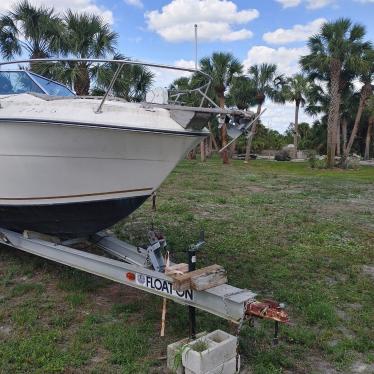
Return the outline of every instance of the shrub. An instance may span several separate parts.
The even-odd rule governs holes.
[[[275,154],[275,160],[278,161],[290,161],[291,159],[291,155],[290,157],[289,151],[285,150],[281,150]]]

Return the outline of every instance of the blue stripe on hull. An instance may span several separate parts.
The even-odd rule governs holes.
[[[129,215],[141,205],[150,195],[97,201],[55,204],[35,205],[0,205],[0,227],[19,232],[26,230],[34,231],[55,236],[62,238],[72,238],[88,236],[113,225]]]

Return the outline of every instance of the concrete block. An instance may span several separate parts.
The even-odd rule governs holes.
[[[221,330],[216,330],[190,343],[189,348],[184,350],[182,354],[182,362],[184,367],[195,374],[203,374],[208,373],[236,356],[236,350],[237,338]],[[198,352],[193,348],[199,341],[207,345],[206,349]]]
[[[172,373],[179,374],[184,374],[185,372],[182,363],[180,363],[179,367],[176,367],[175,362],[175,357],[178,352],[181,348],[181,347],[185,345],[187,349],[186,345],[190,342],[190,338],[185,338],[181,340],[171,344],[167,346],[167,366],[168,370]],[[200,332],[202,333],[197,334],[197,339],[202,337],[206,335],[208,333],[204,332]]]
[[[239,355],[239,360],[238,371],[236,371],[236,356],[231,359],[211,370],[203,374],[232,374],[239,373],[240,367],[240,357]],[[185,369],[185,374],[199,374],[187,369]]]

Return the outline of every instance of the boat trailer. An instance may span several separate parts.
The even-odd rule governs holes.
[[[275,333],[274,342],[277,342],[279,322],[284,323],[288,322],[288,317],[283,305],[271,300],[256,301],[256,293],[249,290],[235,287],[225,283],[210,287],[204,286],[189,288],[177,287],[176,278],[169,275],[167,270],[174,268],[175,264],[166,262],[162,254],[166,247],[166,241],[163,236],[150,230],[149,236],[149,247],[143,248],[134,246],[117,238],[109,232],[105,231],[98,233],[89,239],[88,243],[98,247],[117,259],[105,257],[70,247],[88,239],[60,241],[50,236],[27,231],[22,234],[0,228],[0,244],[27,252],[122,284],[189,306],[190,326],[190,336],[195,337],[195,308],[199,309],[236,323],[241,327],[244,320],[256,317],[275,321]],[[205,242],[202,236],[197,244],[190,246],[188,251],[189,257],[189,263],[188,270],[193,272],[196,264],[196,253]],[[206,274],[202,274],[199,280],[206,280]],[[202,273],[200,268],[197,272]]]

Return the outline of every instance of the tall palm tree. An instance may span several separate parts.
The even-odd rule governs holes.
[[[286,79],[286,83],[283,87],[282,94],[286,102],[287,101],[294,102],[295,104],[294,132],[294,143],[295,155],[297,158],[299,131],[298,127],[299,123],[299,114],[300,106],[304,106],[307,100],[307,96],[311,94],[312,88],[312,83],[305,75],[301,74],[297,74],[292,77]]]
[[[257,115],[261,114],[262,107],[267,97],[276,102],[283,102],[284,100],[281,94],[281,88],[284,82],[282,76],[277,74],[277,65],[264,63],[260,65],[253,65],[248,69],[249,79],[251,80],[253,89],[255,93],[255,102],[257,106]],[[249,162],[252,142],[256,132],[258,121],[255,121],[252,126],[250,133],[247,140],[245,162]]]
[[[362,86],[360,93],[360,98],[358,107],[353,127],[350,138],[346,147],[344,150],[343,162],[346,163],[351,149],[357,133],[361,118],[362,114],[364,110],[368,100],[371,96],[373,92],[373,88],[372,83],[374,76],[374,49],[367,49],[362,57],[360,66],[358,68],[360,72],[360,79]]]
[[[58,16],[54,14],[53,8],[32,5],[28,0],[25,0],[16,4],[11,11],[0,17],[0,51],[3,58],[10,59],[23,53],[27,54],[31,59],[47,57],[59,51],[61,47],[63,26],[62,22]]]
[[[353,24],[349,19],[341,18],[334,22],[328,22],[323,25],[319,34],[311,37],[308,42],[308,46],[311,54],[301,57],[300,62],[304,70],[309,73],[320,73],[328,75],[329,79],[331,102],[328,113],[327,128],[328,126],[327,153],[327,167],[333,167],[336,147],[336,129],[340,114],[341,92],[342,86],[341,81],[343,69],[354,71],[362,64],[360,59],[363,50],[370,48],[370,43],[364,42],[365,28],[358,24]]]
[[[103,58],[110,54],[114,53],[118,37],[117,33],[111,30],[109,24],[105,23],[102,18],[94,14],[82,13],[78,13],[68,10],[63,19],[65,26],[63,51],[68,55],[80,58]],[[75,90],[78,95],[88,95],[93,74],[95,70],[93,65],[88,62],[80,62],[73,66],[69,65],[70,76],[70,80]]]
[[[374,95],[372,95],[368,101],[367,108],[366,108],[368,116],[368,124],[366,138],[365,142],[365,146],[364,159],[367,160],[370,158],[370,145],[374,123]]]
[[[223,109],[225,105],[225,93],[232,83],[234,76],[242,74],[243,67],[241,63],[230,53],[214,52],[211,57],[206,57],[200,60],[200,69],[212,77],[212,90],[216,97],[218,104]],[[223,123],[221,129],[221,136],[222,146],[227,145],[227,131],[225,122]],[[227,163],[229,162],[227,149],[222,153],[223,163]]]

